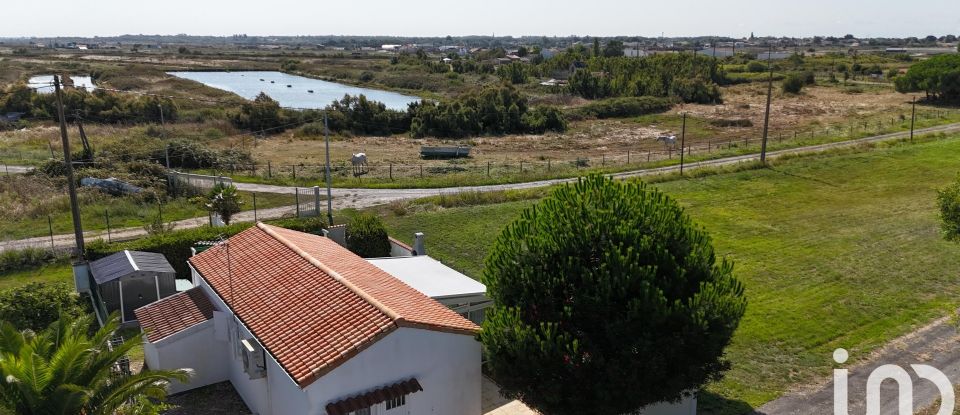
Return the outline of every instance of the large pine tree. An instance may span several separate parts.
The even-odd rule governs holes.
[[[500,234],[487,261],[483,280],[495,304],[488,312],[481,335],[492,376],[505,393],[548,415],[583,414],[610,415],[632,413],[652,403],[676,400],[718,378],[730,367],[723,354],[747,306],[742,286],[732,275],[733,265],[725,260],[717,261],[708,234],[693,222],[676,202],[639,182],[617,182],[596,175],[556,189],[549,197],[526,211]]]

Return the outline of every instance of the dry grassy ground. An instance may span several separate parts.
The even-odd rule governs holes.
[[[680,105],[667,113],[626,119],[584,121],[573,123],[567,132],[558,134],[481,137],[461,140],[411,139],[402,136],[388,137],[337,137],[331,144],[332,159],[347,161],[352,153],[365,152],[372,163],[419,163],[419,146],[465,144],[473,146],[472,161],[477,163],[551,160],[569,160],[578,157],[622,157],[628,150],[641,157],[646,151],[662,152],[666,149],[655,137],[681,133],[681,112],[688,112],[687,127],[688,145],[702,146],[741,142],[745,137],[755,141],[762,133],[766,87],[757,83],[724,88],[725,103],[721,105]],[[848,133],[851,125],[858,123],[855,132],[863,132],[863,120],[868,122],[868,131],[877,131],[879,121],[885,130],[902,124],[900,114],[909,117],[911,94],[896,93],[891,87],[857,87],[863,92],[849,93],[853,86],[817,86],[805,89],[800,95],[785,95],[776,89],[771,109],[771,137],[782,135],[789,140],[795,131],[804,139],[813,130],[817,136],[824,135],[826,126],[831,126],[835,135]],[[296,138],[293,133],[286,133],[261,142],[253,152],[256,159],[281,164],[320,164],[324,153],[322,137]],[[745,120],[752,122],[753,127],[720,127],[712,125],[711,120]],[[223,140],[220,145],[237,145],[237,138]],[[929,113],[937,111],[931,107],[918,106],[919,111]]]

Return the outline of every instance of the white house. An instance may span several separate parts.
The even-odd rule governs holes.
[[[146,333],[145,358],[148,367],[161,369],[192,368],[195,372],[189,383],[171,385],[170,392],[174,393],[229,380],[252,412],[259,414],[376,415],[478,415],[481,411],[481,351],[475,336],[479,327],[461,315],[327,238],[260,224],[190,258],[195,288],[136,310],[136,315]]]

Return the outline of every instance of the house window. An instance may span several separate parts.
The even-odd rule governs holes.
[[[392,399],[390,399],[386,401],[386,410],[389,410],[397,408],[405,405],[405,395]]]

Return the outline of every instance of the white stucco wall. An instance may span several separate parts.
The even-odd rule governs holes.
[[[481,345],[471,336],[408,328],[402,328],[390,334],[311,385],[307,389],[312,409],[308,414],[325,415],[324,408],[328,403],[411,378],[416,378],[424,390],[407,396],[405,406],[390,410],[388,415],[479,415],[481,411]],[[384,405],[380,404],[373,414],[384,414]]]
[[[218,348],[223,358],[222,363],[226,375],[225,379],[229,380],[250,410],[255,413],[264,415],[274,413],[269,411],[270,405],[267,383],[267,379],[279,375],[286,376],[286,373],[271,373],[268,362],[268,377],[259,379],[250,379],[248,374],[244,370],[242,357],[236,351],[237,332],[232,330],[239,330],[240,337],[245,338],[253,337],[242,324],[237,323],[236,319],[225,304],[208,284],[191,268],[194,278],[195,285],[203,289],[216,309],[225,312],[229,318],[225,319],[232,328],[218,327],[214,323],[214,331],[229,332],[225,335],[226,341],[218,341]],[[268,356],[267,361],[273,360]]]
[[[324,415],[327,403],[352,396],[415,377],[425,390],[408,396],[404,407],[394,409],[385,414],[382,403],[372,414],[387,415],[481,415],[481,358],[480,345],[473,336],[407,328],[401,328],[386,336],[329,373],[302,390],[267,352],[266,357],[267,374],[265,378],[251,380],[243,368],[242,358],[235,353],[231,342],[214,341],[216,351],[222,355],[225,374],[251,411],[260,415],[290,415],[299,414]],[[196,276],[195,281],[209,296],[215,308],[229,313],[229,309],[202,279]],[[243,338],[253,337],[241,323],[235,327]],[[227,321],[236,321],[231,314]],[[218,331],[215,326],[211,333]]]
[[[227,380],[227,364],[224,351],[224,342],[214,341],[214,330],[213,321],[209,320],[154,343],[144,343],[145,363],[152,368],[172,369],[187,368],[192,370],[192,376],[186,384],[175,381],[168,386],[168,393],[173,394]]]

